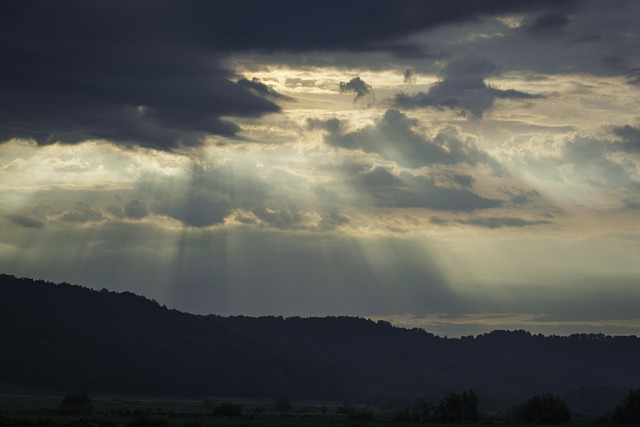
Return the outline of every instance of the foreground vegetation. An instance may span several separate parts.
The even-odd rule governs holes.
[[[427,424],[431,426],[468,426],[493,424],[514,426],[529,425],[559,425],[571,422],[571,412],[563,400],[550,394],[537,395],[514,407],[508,414],[487,416],[480,415],[477,410],[478,396],[472,389],[461,393],[450,393],[435,406],[424,399],[418,399],[410,406],[398,409],[390,413],[376,413],[365,408],[341,406],[331,410],[325,406],[294,407],[287,397],[279,397],[272,405],[247,407],[237,403],[223,402],[216,404],[209,400],[204,401],[200,411],[167,411],[160,407],[123,407],[106,411],[95,411],[89,394],[83,391],[66,395],[56,409],[45,409],[30,411],[0,412],[0,427],[216,427],[414,427]],[[612,411],[606,416],[583,420],[573,423],[593,426],[640,424],[640,388],[629,391],[627,397]]]
[[[346,417],[310,415],[268,415],[246,416],[239,418],[219,418],[212,415],[194,414],[155,414],[143,416],[122,417],[117,415],[99,414],[86,416],[32,415],[6,415],[0,416],[0,427],[177,427],[416,427],[425,424],[414,421],[407,421],[399,422],[387,416],[376,416],[366,421],[350,419]],[[483,420],[472,422],[444,423],[433,423],[427,425],[435,427],[468,427],[492,425],[501,425],[517,427],[541,425],[550,425],[503,420]],[[604,426],[618,425],[603,421],[575,422],[571,425]]]

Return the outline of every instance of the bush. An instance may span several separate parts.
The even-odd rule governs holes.
[[[560,398],[551,394],[544,394],[541,396],[534,396],[518,407],[514,408],[512,416],[517,420],[528,422],[547,424],[563,423],[567,423],[571,421],[571,413],[565,402]]]
[[[59,412],[67,414],[85,414],[90,412],[93,408],[91,399],[86,391],[79,391],[79,392],[66,395],[63,400],[59,406]]]
[[[215,407],[213,410],[213,415],[216,417],[224,417],[229,418],[238,417],[242,416],[242,406],[238,404],[235,404],[227,402],[223,402]]]
[[[640,388],[634,390],[630,390],[628,394],[620,405],[617,406],[614,410],[612,416],[614,423],[619,424],[640,424]]]
[[[478,396],[472,389],[459,394],[455,393],[450,394],[440,402],[435,412],[434,417],[436,421],[448,422],[469,421],[477,420],[478,416],[477,412],[478,400]]]

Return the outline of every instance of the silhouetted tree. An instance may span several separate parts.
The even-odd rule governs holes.
[[[613,418],[614,423],[619,424],[640,424],[640,388],[635,389],[630,391],[621,404],[614,409],[612,418]]]
[[[459,394],[455,393],[451,393],[441,401],[437,409],[435,418],[439,421],[448,422],[467,421],[476,420],[478,416],[477,411],[478,399],[477,395],[472,389]]]
[[[435,408],[430,402],[423,398],[420,398],[415,401],[411,407],[410,412],[412,418],[423,421],[429,421],[432,419]]]
[[[66,395],[63,400],[59,406],[59,411],[65,413],[89,413],[93,408],[91,399],[86,391],[79,391],[79,392]]]
[[[514,408],[512,415],[516,420],[529,422],[549,424],[562,423],[567,423],[571,421],[571,413],[565,402],[559,397],[547,393],[540,396],[534,396],[521,405]]]
[[[410,407],[407,407],[393,411],[392,416],[393,421],[398,422],[402,422],[413,421],[412,416],[410,412]]]
[[[431,421],[434,417],[434,413],[436,409],[430,402],[423,398],[419,398],[414,401],[412,405],[401,409],[395,410],[393,413],[393,419],[398,422],[417,421]]]

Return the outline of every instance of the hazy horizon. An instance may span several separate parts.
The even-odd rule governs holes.
[[[218,315],[359,316],[449,336],[473,335],[497,329],[521,329],[548,334],[595,333],[640,335],[640,102],[640,35],[637,25],[640,3],[628,0],[404,2],[244,2],[223,5],[204,1],[113,3],[29,1],[0,6],[0,78],[0,273],[136,293],[185,312]]]

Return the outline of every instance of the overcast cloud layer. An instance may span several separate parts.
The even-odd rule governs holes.
[[[593,332],[639,333],[640,177],[640,35],[636,21],[640,8],[636,1],[415,1],[295,2],[237,2],[223,5],[206,1],[112,2],[108,3],[27,1],[0,4],[0,270],[5,273],[136,292],[183,310],[201,313],[261,315],[360,315],[452,335],[518,328],[549,333]]]

